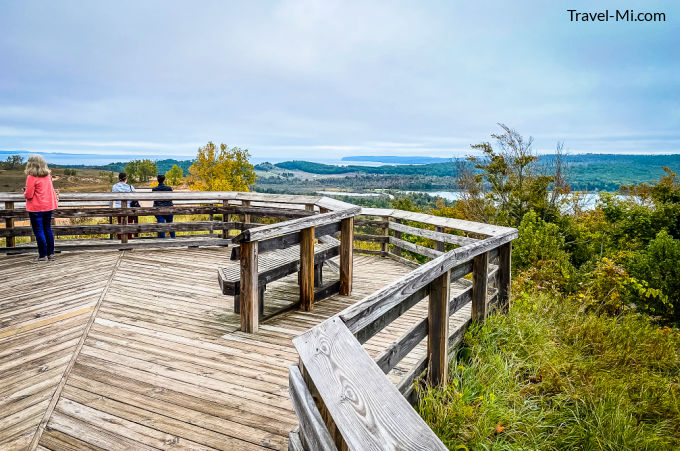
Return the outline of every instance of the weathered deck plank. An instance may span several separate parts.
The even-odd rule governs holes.
[[[188,449],[287,449],[289,432],[297,423],[288,394],[288,367],[298,361],[291,339],[413,269],[390,259],[355,254],[352,296],[334,295],[316,304],[313,313],[293,309],[262,322],[256,335],[240,333],[240,316],[233,313],[231,299],[220,293],[214,269],[229,258],[229,249],[215,248],[84,252],[62,253],[53,264],[30,265],[28,256],[0,256],[0,449],[27,449],[33,441],[41,449],[136,449],[159,448]],[[380,354],[389,344],[427,314],[427,297],[363,345],[372,358]],[[265,317],[293,305],[300,300],[296,274],[269,285],[265,297]],[[396,384],[426,352],[424,340],[389,373],[390,379]],[[468,305],[449,323],[452,331],[470,315]],[[328,279],[338,278],[337,269],[327,268]],[[45,414],[45,427],[39,437],[34,437]]]

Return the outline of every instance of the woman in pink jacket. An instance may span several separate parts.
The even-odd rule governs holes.
[[[39,258],[34,262],[43,262],[52,261],[54,257],[54,237],[51,228],[52,213],[57,207],[57,200],[50,173],[45,159],[38,155],[31,155],[27,162],[25,172],[27,176],[24,194],[26,201],[26,209],[29,213],[30,221],[38,246]]]

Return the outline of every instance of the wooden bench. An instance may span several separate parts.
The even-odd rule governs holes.
[[[264,294],[267,284],[296,272],[300,271],[300,245],[295,245],[290,247],[269,252],[262,254],[258,260],[258,295],[259,315],[263,315],[264,301]],[[219,284],[223,294],[234,296],[234,313],[240,313],[240,264],[235,264],[218,268],[218,276]],[[339,255],[340,242],[327,236],[324,240],[314,246],[314,285],[319,288],[322,284],[322,269],[324,261]],[[233,248],[230,260],[239,260],[238,248]]]
[[[261,273],[259,259],[268,258],[267,253],[295,246],[299,251],[292,262],[282,265],[288,268],[279,277],[299,270],[300,308],[304,311],[312,311],[315,299],[319,300],[336,293],[347,295],[351,294],[352,283],[353,220],[362,208],[338,202],[342,206],[348,207],[341,210],[326,212],[273,224],[269,224],[245,230],[233,238],[232,242],[239,245],[239,298],[241,322],[241,330],[247,333],[258,333],[260,307],[255,306],[261,303],[261,287],[269,281],[274,280],[273,276]],[[339,255],[340,259],[338,280],[315,291],[315,262],[326,260],[332,255]],[[341,239],[339,249],[328,249],[331,254],[316,256],[316,247],[327,243],[326,239],[338,233]],[[316,238],[320,241],[320,245],[315,245]],[[334,243],[331,248],[337,248]],[[262,269],[269,270],[268,266]]]

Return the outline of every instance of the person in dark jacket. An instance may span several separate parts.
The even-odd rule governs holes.
[[[168,192],[173,192],[172,187],[165,185],[165,175],[159,174],[157,176],[158,186],[152,188],[153,192],[159,191]],[[173,223],[173,214],[167,214],[165,215],[155,215],[158,223]],[[155,200],[153,204],[154,207],[166,207],[173,206],[172,200]],[[158,238],[165,238],[165,232],[158,232]],[[175,239],[175,232],[170,230],[170,237]]]

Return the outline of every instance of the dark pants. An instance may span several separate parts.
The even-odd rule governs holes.
[[[156,217],[158,223],[172,223],[173,221],[173,215],[158,215],[154,216]],[[165,238],[165,232],[158,232],[158,237],[161,238]],[[175,238],[175,233],[174,231],[170,231],[170,236],[171,238]]]
[[[46,257],[54,254],[54,237],[51,228],[52,211],[46,211],[44,212],[29,212],[31,226],[37,242],[39,255],[40,258]]]

